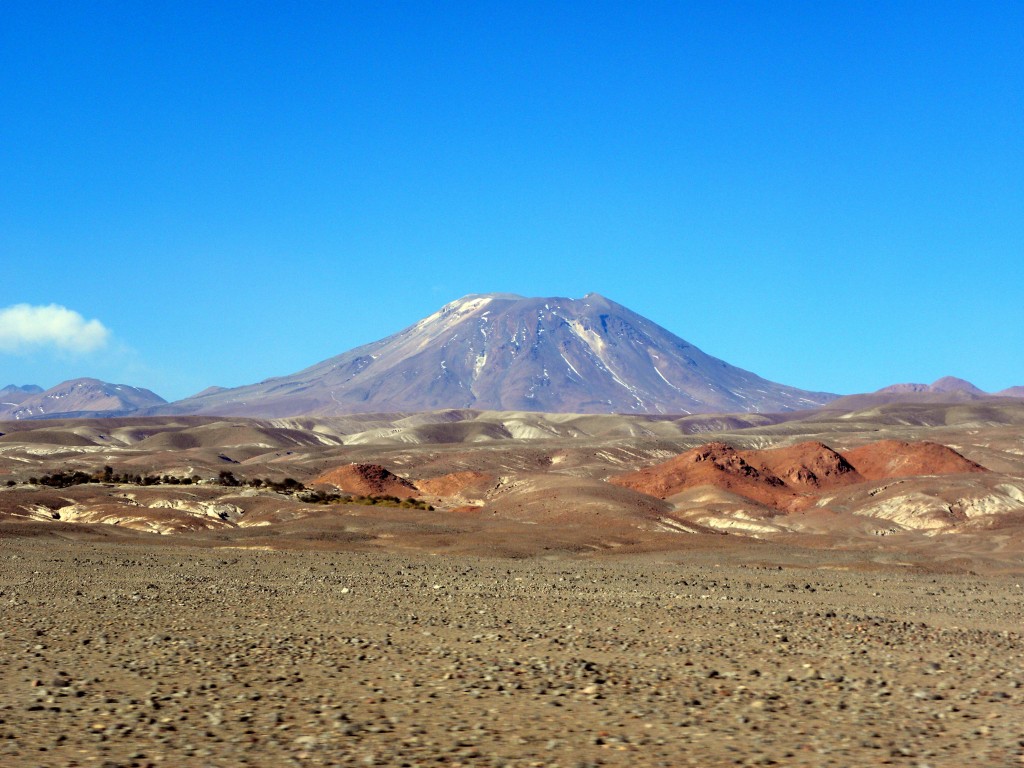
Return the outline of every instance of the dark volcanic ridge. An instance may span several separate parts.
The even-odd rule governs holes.
[[[151,412],[155,414],[180,413],[277,417],[304,415],[329,416],[347,413],[403,412],[458,408],[566,413],[646,413],[777,412],[813,408],[836,398],[832,394],[806,391],[772,382],[709,355],[651,321],[595,293],[581,298],[526,298],[507,294],[468,295],[396,334],[339,355],[297,373],[242,387],[202,393]]]

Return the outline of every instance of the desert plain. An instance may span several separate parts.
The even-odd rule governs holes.
[[[625,417],[459,411],[321,419],[174,417],[11,422],[0,425],[0,761],[4,766],[353,765],[593,766],[597,765],[1024,766],[1024,403],[995,400],[980,403],[852,404],[781,416]]]

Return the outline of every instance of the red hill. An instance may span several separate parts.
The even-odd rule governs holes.
[[[332,484],[345,492],[362,495],[387,495],[405,497],[419,495],[416,486],[407,480],[396,475],[381,465],[356,463],[330,470],[317,477],[315,482]]]
[[[985,468],[967,459],[952,449],[940,444],[929,442],[918,442],[912,443],[895,440],[885,440],[858,447],[846,452],[847,458],[867,480],[875,480],[899,477],[985,472]]]
[[[720,442],[710,443],[688,451],[660,464],[610,479],[609,482],[664,499],[692,488],[709,485],[720,488],[773,508],[785,511],[796,511],[811,505],[820,494],[832,489],[872,480],[919,475],[933,475],[988,471],[945,446],[926,442],[881,441],[849,451],[843,456],[820,442],[807,442],[787,447],[759,450],[739,450]]]

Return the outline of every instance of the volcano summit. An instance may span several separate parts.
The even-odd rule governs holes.
[[[811,408],[832,400],[836,396],[776,384],[709,355],[651,321],[593,292],[580,299],[529,298],[508,294],[473,294],[443,306],[440,310],[396,334],[329,359],[297,373],[238,388],[210,390],[163,408],[159,412],[275,417],[370,412],[393,412],[461,408],[587,413],[644,413],[769,412]]]

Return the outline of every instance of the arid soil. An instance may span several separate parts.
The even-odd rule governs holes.
[[[859,557],[776,547],[722,547],[730,537],[697,537],[689,553],[597,558],[502,559],[395,552],[279,551],[113,542],[42,535],[0,539],[0,763],[6,766],[373,765],[592,766],[596,765],[1013,766],[1024,764],[1024,595],[1019,578],[874,565]]]
[[[925,562],[969,560],[978,572],[1022,570],[1024,557],[1024,401],[992,398],[976,403],[881,405],[862,410],[692,417],[610,416],[454,410],[412,414],[357,414],[343,418],[259,420],[191,417],[76,419],[0,423],[0,526],[18,522],[114,527],[171,536],[203,532],[216,540],[275,547],[281,538],[327,540],[374,549],[417,548],[431,551],[527,555],[548,551],[688,550],[687,535],[714,531],[728,536],[784,540],[802,546],[882,551]],[[365,495],[413,497],[436,513],[412,515],[348,502]],[[53,481],[53,474],[78,477],[73,485]]]

